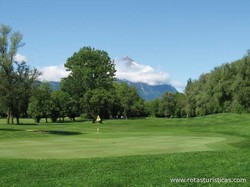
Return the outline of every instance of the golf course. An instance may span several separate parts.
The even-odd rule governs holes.
[[[17,1],[9,0],[0,2],[1,7],[0,16],[0,187],[227,187],[250,187],[250,76],[249,13],[250,1],[245,0],[237,1],[216,0],[200,1],[195,0],[185,1],[160,0],[156,1],[126,1],[106,0],[78,1],[71,0]]]
[[[45,123],[45,119],[38,125],[34,123],[32,119],[21,119],[20,125],[5,125],[5,119],[0,119],[0,186],[205,186],[249,186],[248,181],[236,183],[202,183],[170,182],[174,178],[243,178],[248,180],[250,175],[250,114],[215,114],[201,117],[180,119],[172,118],[144,118],[124,120],[104,120],[103,124],[97,123],[93,124],[87,120],[67,121],[63,123]]]

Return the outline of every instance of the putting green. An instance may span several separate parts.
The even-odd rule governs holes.
[[[100,137],[86,138],[79,136],[68,137],[62,136],[64,137],[52,137],[28,139],[13,139],[2,141],[0,145],[0,157],[5,158],[23,158],[36,159],[59,158],[79,158],[102,157],[106,157],[123,156],[134,155],[157,154],[175,152],[209,151],[219,149],[227,145],[222,142],[227,142],[227,138],[223,137],[209,137],[187,136],[145,136],[133,137],[111,138],[104,138]]]
[[[153,118],[130,120],[108,120],[103,124],[98,124],[94,125],[89,121],[71,123],[71,122],[60,124],[49,124],[43,123],[40,125],[34,125],[32,120],[26,121],[24,125],[14,126],[0,124],[0,158],[14,158],[37,159],[59,159],[105,157],[160,154],[178,152],[211,151],[235,149],[236,142],[244,142],[247,136],[249,126],[245,125],[245,121],[249,121],[249,116],[235,115],[235,118],[231,119],[232,115],[220,115],[219,121],[216,115],[201,118],[189,119],[159,119]],[[239,120],[243,120],[243,124],[239,124]]]

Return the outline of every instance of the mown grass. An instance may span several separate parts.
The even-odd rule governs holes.
[[[114,120],[104,121],[104,125],[94,125],[87,121],[71,123],[45,124],[35,125],[31,120],[23,120],[24,125],[16,126],[3,125],[1,119],[0,124],[0,186],[249,186],[250,166],[250,115],[220,114],[188,119],[157,119],[153,118],[129,120]],[[248,183],[171,183],[170,178],[246,178]],[[96,128],[100,128],[98,140],[97,139]]]

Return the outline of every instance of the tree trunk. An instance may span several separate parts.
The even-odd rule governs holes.
[[[51,119],[53,123],[57,122],[57,117],[51,117]]]
[[[48,123],[48,118],[46,116],[45,120],[46,118],[46,123]]]
[[[40,123],[41,118],[40,117],[36,117],[35,120],[36,123]]]
[[[11,113],[10,115],[10,110],[8,110],[7,115],[7,124],[10,124],[10,117]]]
[[[19,121],[19,117],[16,117],[16,120],[18,126],[20,123]]]
[[[14,122],[14,118],[12,114],[11,115],[11,123],[13,126]]]

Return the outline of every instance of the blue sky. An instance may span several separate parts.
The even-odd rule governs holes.
[[[17,52],[26,57],[28,63],[45,71],[44,76],[63,76],[62,68],[68,57],[84,46],[89,46],[107,51],[112,59],[120,59],[124,56],[128,56],[136,62],[141,71],[148,70],[149,78],[156,74],[166,76],[160,81],[173,84],[180,90],[185,86],[187,79],[191,78],[196,79],[200,74],[208,72],[218,65],[241,58],[250,47],[250,16],[249,12],[250,0],[125,0],[45,0],[0,0],[0,24],[8,24],[15,30],[19,30],[24,36],[25,46]],[[129,67],[127,72],[131,71],[135,72],[137,68]]]

